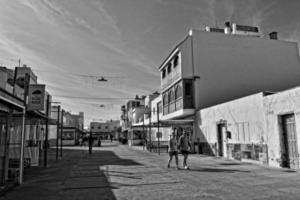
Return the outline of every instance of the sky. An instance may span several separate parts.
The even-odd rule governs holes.
[[[277,31],[280,40],[300,42],[300,0],[294,0],[0,0],[0,64],[9,68],[13,68],[18,65],[18,60],[30,67],[38,77],[38,83],[45,84],[48,92],[52,95],[53,101],[59,101],[64,109],[73,113],[84,112],[86,126],[92,121],[119,119],[121,114],[120,108],[127,100],[136,96],[147,95],[160,90],[160,76],[158,67],[176,45],[185,38],[190,28],[202,29],[206,26],[224,27],[224,22],[229,21],[237,24],[258,26],[265,37],[269,32]],[[102,76],[106,78],[107,82],[96,81]]]

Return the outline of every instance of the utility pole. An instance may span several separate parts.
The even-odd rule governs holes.
[[[58,159],[59,143],[59,135],[60,127],[59,129],[60,119],[60,106],[57,107],[57,113],[58,111],[57,116],[57,133],[56,137],[57,135],[56,142],[56,162]]]
[[[143,150],[145,150],[146,139],[145,132],[144,128],[145,130],[144,125],[144,114],[143,117],[143,141],[144,139],[143,144]]]
[[[151,134],[151,118],[152,114],[151,116],[151,111],[150,109],[150,113],[149,116],[150,114],[149,121],[149,144],[150,152],[152,152],[152,147]]]
[[[160,136],[159,127],[160,129],[159,124],[159,106],[157,103],[157,127],[158,131],[157,132],[158,136],[157,134],[158,140],[158,153],[160,156]]]
[[[24,108],[22,114],[22,122],[21,139],[20,157],[19,172],[19,184],[21,184],[23,183],[24,165],[24,157],[25,133],[25,121],[27,108],[28,98],[28,90],[29,86],[30,78],[29,74],[26,73],[25,75],[24,84]],[[17,73],[17,69],[15,72],[14,79],[16,79]],[[15,84],[14,87],[15,89]],[[15,83],[15,80],[14,81]]]
[[[63,141],[62,143],[63,135],[63,125],[64,127],[63,122],[64,111],[62,108],[61,113],[61,128],[60,126],[61,130],[60,133],[61,131],[60,138],[60,157],[62,157],[62,151]]]
[[[44,167],[47,167],[47,158],[48,142],[48,137],[49,128],[48,124],[49,126],[48,122],[49,123],[48,119],[49,115],[50,98],[50,95],[47,95],[46,113],[46,123],[45,138],[44,153]]]

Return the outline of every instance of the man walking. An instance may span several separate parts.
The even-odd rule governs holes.
[[[168,147],[169,157],[168,163],[167,167],[170,168],[170,164],[172,160],[173,156],[175,156],[175,158],[176,166],[178,170],[180,169],[178,165],[178,149],[177,134],[176,129],[173,129],[171,138],[170,139]]]
[[[183,135],[179,138],[179,147],[180,151],[184,158],[183,159],[183,168],[185,169],[189,169],[189,167],[187,165],[187,161],[188,155],[190,151],[191,145],[189,139],[187,135],[187,133],[184,129],[183,131]]]
[[[89,150],[89,154],[92,154],[92,151],[93,141],[94,143],[92,134],[91,132],[88,138]]]

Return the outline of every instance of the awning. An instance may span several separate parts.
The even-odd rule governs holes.
[[[24,108],[24,104],[22,100],[15,96],[11,94],[5,90],[1,88],[0,89],[0,102],[3,106],[4,109],[4,106],[8,106],[8,107],[21,112]]]

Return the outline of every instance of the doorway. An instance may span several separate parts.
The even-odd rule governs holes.
[[[295,122],[295,115],[293,114],[286,114],[288,115],[283,115],[280,117],[281,123],[281,153],[282,167],[297,169],[299,168],[299,158],[297,144],[297,136]]]

